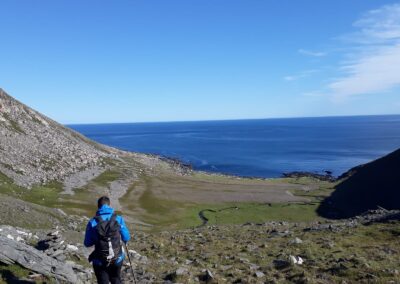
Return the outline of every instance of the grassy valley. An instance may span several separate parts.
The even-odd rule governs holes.
[[[0,115],[0,235],[0,283],[50,283],[54,280],[72,283],[93,283],[93,275],[87,258],[91,250],[82,246],[86,223],[95,214],[97,199],[103,195],[109,195],[113,206],[123,216],[134,237],[130,245],[130,254],[139,283],[383,283],[399,283],[399,260],[400,212],[385,209],[399,209],[398,194],[395,189],[398,179],[399,151],[363,167],[356,168],[339,180],[317,178],[313,175],[268,179],[245,178],[193,171],[189,168],[174,161],[150,155],[126,152],[95,143],[43,116],[13,99],[0,89],[0,101],[3,111]],[[37,262],[28,262],[29,258],[40,259],[45,263],[51,263],[65,274],[47,270]],[[126,283],[132,282],[129,266],[123,266],[123,277]],[[346,219],[331,219],[340,217],[337,209],[347,212]],[[359,214],[379,206],[384,208],[364,215]],[[379,196],[380,185],[384,186],[385,195]],[[350,207],[355,200],[359,201],[356,206]],[[43,249],[40,244],[49,245]]]

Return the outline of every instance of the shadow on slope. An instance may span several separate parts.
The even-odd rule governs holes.
[[[323,201],[317,211],[322,217],[336,219],[353,217],[362,213],[370,209],[375,209],[378,207],[382,207],[386,209],[400,209],[400,149],[370,163],[353,168],[344,174],[339,178],[340,182],[335,188],[336,190],[327,198]]]

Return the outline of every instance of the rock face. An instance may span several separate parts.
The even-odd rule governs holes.
[[[21,242],[16,241],[8,237],[0,236],[0,262],[8,264],[18,263],[20,265],[28,269],[44,275],[46,275],[56,279],[70,283],[83,283],[82,279],[79,278],[72,265],[59,261],[46,255],[32,247]]]
[[[87,168],[101,165],[104,158],[110,156],[110,149],[92,142],[81,135],[57,123],[35,111],[14,99],[0,89],[0,172],[13,179],[16,184],[26,187],[30,187],[35,184],[45,183],[54,180],[59,181],[63,180],[68,176]]]
[[[80,244],[74,245],[69,243],[61,234],[60,230],[53,230],[49,233],[45,235],[44,239],[40,240],[44,233],[41,229],[32,231],[26,229],[5,225],[0,225],[0,263],[8,265],[17,264],[40,276],[44,275],[50,279],[57,279],[66,282],[89,283],[92,278],[92,270],[76,263],[76,261],[86,259],[90,252],[88,249],[84,248]],[[65,227],[60,229],[64,231]]]
[[[356,167],[339,177],[341,181],[336,187],[336,190],[322,204],[318,210],[319,215],[329,218],[349,218],[360,214],[368,210],[375,209],[382,207],[389,210],[400,209],[400,191],[398,186],[400,183],[400,149],[370,163]]]

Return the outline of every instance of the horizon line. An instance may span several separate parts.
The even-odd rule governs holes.
[[[102,122],[80,123],[60,123],[63,125],[102,125],[109,124],[107,125],[116,124],[141,124],[164,123],[176,123],[199,122],[208,122],[231,121],[240,121],[259,120],[263,120],[286,119],[298,119],[321,118],[325,118],[356,117],[389,116],[400,116],[400,114],[363,114],[359,115],[338,115],[316,116],[304,116],[282,117],[251,118],[221,119],[217,119],[195,120],[182,120],[160,121],[153,121],[119,122]]]

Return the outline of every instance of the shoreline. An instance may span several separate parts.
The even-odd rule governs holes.
[[[141,154],[157,158],[169,164],[173,167],[179,167],[183,172],[188,173],[193,173],[193,172],[224,177],[240,179],[259,180],[267,180],[285,178],[294,178],[309,177],[324,181],[334,182],[341,179],[342,176],[349,172],[352,168],[337,176],[332,175],[332,171],[324,170],[320,171],[326,174],[322,174],[317,171],[313,172],[307,171],[301,171],[282,172],[279,177],[271,177],[249,176],[245,176],[226,173],[220,172],[216,172],[196,169],[196,168],[193,164],[185,162],[180,159],[175,157],[171,157],[163,155],[148,153],[132,152],[134,153]]]

